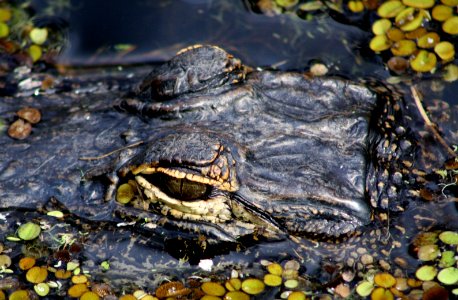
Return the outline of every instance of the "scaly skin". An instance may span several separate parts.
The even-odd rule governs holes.
[[[151,207],[143,201],[141,206],[176,219],[215,223],[224,234],[235,239],[246,233],[262,232],[267,237],[292,234],[304,235],[341,236],[370,223],[375,208],[401,210],[403,205],[398,198],[406,194],[398,189],[411,175],[402,171],[401,162],[407,165],[415,151],[415,144],[403,125],[400,102],[395,98],[388,98],[386,93],[377,94],[365,87],[337,78],[310,78],[298,73],[272,72],[251,72],[241,77],[247,79],[237,82],[212,80],[212,76],[219,78],[224,74],[229,77],[249,69],[240,67],[220,70],[202,68],[209,62],[202,58],[217,57],[216,61],[227,59],[229,65],[234,59],[229,54],[223,55],[220,48],[209,46],[199,46],[180,53],[170,61],[152,71],[140,85],[138,98],[126,99],[119,107],[137,113],[153,122],[160,118],[164,121],[154,128],[141,152],[116,169],[110,176],[118,183],[117,170],[125,183],[128,179],[136,180],[138,188],[144,191],[137,197],[151,200]],[[190,73],[213,84],[197,89],[189,85],[189,89],[181,88],[179,93],[169,93],[167,99],[159,95],[165,86],[183,87],[182,81],[197,82],[188,78]],[[186,186],[192,184],[208,190],[205,194],[182,200]],[[168,182],[174,182],[175,187],[170,189]],[[142,97],[146,92],[148,99]]]

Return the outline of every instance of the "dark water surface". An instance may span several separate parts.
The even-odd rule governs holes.
[[[253,12],[248,1],[204,0],[156,1],[97,1],[76,1],[63,14],[69,23],[69,41],[58,61],[65,65],[80,66],[109,65],[152,62],[159,62],[169,59],[179,50],[192,44],[207,44],[218,45],[240,59],[249,66],[273,68],[281,70],[307,70],[314,62],[323,62],[329,69],[329,74],[335,74],[353,79],[366,78],[382,80],[391,76],[380,55],[374,53],[367,47],[372,36],[369,22],[351,22],[346,20],[350,25],[340,23],[324,13],[318,13],[310,20],[303,20],[293,13],[273,16],[268,16]],[[424,82],[439,84],[440,99],[454,105],[458,104],[456,93],[458,89],[458,82],[446,83],[442,82],[440,74],[423,74],[413,76],[412,80],[422,86]],[[132,46],[131,50],[126,51],[122,46]],[[426,89],[433,84],[426,84]]]
[[[312,60],[325,61],[339,69],[344,73],[349,73],[354,67],[354,57],[358,55],[370,37],[369,33],[362,31],[355,27],[343,25],[324,15],[317,16],[315,20],[307,22],[294,15],[281,15],[270,17],[249,11],[242,1],[191,1],[133,1],[128,4],[124,1],[80,1],[70,13],[69,20],[70,24],[69,45],[60,58],[61,63],[73,65],[110,64],[134,62],[163,61],[174,55],[179,49],[194,44],[212,44],[220,46],[241,59],[245,63],[252,66],[276,66],[283,70],[306,69]],[[135,46],[135,50],[124,57],[114,54],[114,47],[119,44],[130,44]],[[373,73],[376,67],[371,61],[362,61],[364,72]]]

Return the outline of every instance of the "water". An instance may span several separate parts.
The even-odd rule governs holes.
[[[164,61],[172,57],[179,50],[192,44],[209,44],[221,46],[249,66],[271,68],[282,70],[308,70],[311,64],[320,61],[329,67],[329,73],[352,78],[370,78],[380,80],[386,79],[392,75],[384,65],[382,57],[372,52],[368,47],[369,42],[372,37],[367,20],[359,20],[352,25],[340,23],[324,13],[316,13],[310,21],[299,18],[296,14],[288,14],[269,16],[253,12],[250,8],[249,2],[216,0],[208,1],[132,1],[128,4],[121,0],[107,2],[99,1],[79,1],[61,13],[69,24],[68,43],[58,60],[59,64],[75,66],[85,66],[147,63]],[[440,98],[451,105],[457,105],[458,101],[454,95],[458,88],[458,82],[443,84],[440,74],[431,75],[423,74],[413,77],[414,82],[435,81],[442,85]],[[432,92],[430,85],[427,92]]]
[[[178,50],[191,44],[213,44],[218,45],[241,59],[248,65],[265,67],[272,66],[282,69],[306,69],[311,61],[318,60],[338,67],[342,73],[348,73],[361,46],[365,44],[371,35],[352,26],[342,25],[323,15],[319,16],[313,21],[307,22],[294,15],[282,15],[271,17],[248,11],[242,1],[137,1],[128,5],[123,1],[112,1],[108,4],[102,1],[83,1],[70,13],[69,20],[70,25],[69,44],[60,58],[61,63],[73,65],[102,64],[106,63],[110,64],[136,62],[161,61],[170,58]],[[112,51],[117,44],[129,44],[135,46],[135,50],[122,57]],[[373,71],[373,61],[366,61],[361,68],[369,72]]]

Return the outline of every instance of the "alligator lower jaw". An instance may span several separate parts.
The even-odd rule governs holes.
[[[328,237],[338,237],[355,231],[360,227],[368,224],[371,220],[372,216],[369,208],[363,207],[356,208],[343,205],[334,206],[330,205],[324,205],[320,203],[306,205],[302,204],[301,206],[287,205],[287,211],[274,215],[276,220],[289,232],[293,234],[297,233],[303,235],[308,235]]]

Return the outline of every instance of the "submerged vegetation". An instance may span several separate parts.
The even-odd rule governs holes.
[[[63,4],[65,1],[50,1],[48,10],[42,15],[36,15],[31,5],[31,1],[21,1],[20,3],[4,1],[0,2],[0,51],[14,57],[20,64],[31,65],[38,61],[43,61],[49,63],[53,63],[56,56],[58,55],[65,43],[65,23],[60,20],[56,17],[56,13],[62,13],[62,8],[68,7],[69,2],[58,10],[59,5]]]
[[[16,234],[11,234],[0,245],[0,299],[34,299],[47,296],[87,299],[171,299],[223,299],[243,300],[255,296],[293,300],[316,299],[332,299],[336,297],[348,298],[352,295],[374,299],[416,298],[427,299],[447,299],[453,295],[458,295],[458,267],[457,262],[458,232],[450,231],[433,231],[420,233],[412,239],[410,248],[422,263],[411,277],[370,267],[359,275],[352,272],[343,273],[341,278],[326,290],[312,282],[299,262],[294,260],[275,262],[265,260],[259,261],[261,269],[252,273],[237,269],[228,270],[225,274],[214,274],[202,271],[185,278],[164,278],[164,282],[158,286],[145,289],[127,288],[123,290],[111,286],[109,282],[101,282],[93,279],[90,271],[86,269],[81,252],[84,247],[84,233],[54,232],[51,219],[37,219],[23,224],[18,227]],[[97,266],[101,270],[109,270],[109,262],[104,261]],[[22,249],[18,255],[12,255],[18,248]],[[20,282],[17,278],[24,278],[25,282]]]

